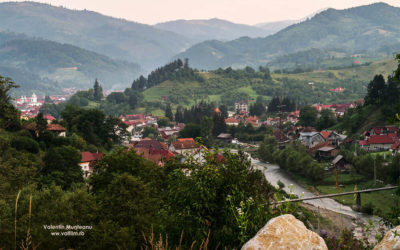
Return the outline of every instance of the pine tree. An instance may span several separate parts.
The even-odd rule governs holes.
[[[215,112],[213,116],[213,135],[216,136],[217,136],[221,133],[225,133],[226,131],[226,125],[225,120],[221,113],[217,113]]]
[[[103,92],[102,88],[97,79],[96,78],[94,85],[93,90],[94,88],[94,100],[96,101],[100,101],[103,97]]]
[[[165,117],[169,118],[170,121],[173,121],[173,115],[171,107],[171,106],[168,102],[165,112]]]

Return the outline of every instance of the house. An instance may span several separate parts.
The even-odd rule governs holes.
[[[238,113],[243,113],[241,112],[247,113],[248,111],[248,101],[246,100],[239,100],[241,101],[236,101],[235,104],[235,112]]]
[[[81,161],[79,164],[81,167],[84,174],[83,175],[84,178],[88,178],[94,172],[94,168],[93,168],[97,161],[101,159],[102,158],[104,154],[102,153],[101,153],[82,152],[81,153]]]
[[[160,166],[164,165],[165,160],[169,159],[175,155],[169,150],[168,151],[168,146],[164,143],[160,142],[156,140],[148,139],[143,139],[138,142],[135,142],[133,146],[134,150],[140,155],[146,159],[151,161]]]
[[[341,144],[347,137],[348,136],[342,135],[341,135],[333,131],[329,131],[325,130],[320,132],[322,136],[323,136],[325,140],[331,142],[332,145],[337,146]]]
[[[146,148],[161,149],[168,149],[168,146],[164,143],[160,142],[157,140],[151,139],[147,139],[145,138],[135,143],[133,146],[135,149],[135,150],[139,148]]]
[[[66,135],[66,129],[62,126],[58,124],[47,124],[46,130],[57,136],[60,136],[65,137]],[[37,129],[36,122],[31,122],[24,125],[23,128],[29,131],[37,136],[39,135],[39,131]]]
[[[391,148],[393,153],[400,153],[400,140],[397,140],[392,146]]]
[[[239,125],[239,121],[233,117],[230,117],[226,119],[225,120],[226,125],[234,126],[238,126]]]
[[[323,136],[318,132],[300,132],[300,134],[299,139],[302,144],[309,148],[311,148],[318,144],[318,143],[325,142],[325,140]]]
[[[66,135],[66,129],[62,126],[58,124],[48,124],[46,130],[52,132],[54,135],[59,136],[65,137]]]
[[[178,130],[174,128],[166,127],[164,128],[158,128],[158,132],[161,137],[165,140],[169,140],[167,139],[171,137],[171,136],[173,137],[177,137],[179,133],[179,130]]]
[[[176,141],[171,143],[170,147],[169,148],[170,151],[175,152],[179,154],[183,154],[187,153],[192,154],[196,152],[199,148],[199,146],[193,138],[180,138]]]
[[[252,124],[253,127],[257,128],[261,126],[261,124],[259,118],[256,116],[250,116],[246,118],[245,121],[245,125],[250,124]]]
[[[351,164],[346,160],[345,159],[342,155],[337,155],[333,161],[332,162],[333,167],[341,171],[341,172],[348,171],[350,170],[351,166]]]
[[[393,125],[389,126],[382,126],[372,127],[368,130],[364,132],[364,135],[368,137],[374,135],[394,134],[396,134],[398,133],[398,129],[396,126],[392,126]]]
[[[161,166],[163,166],[165,162],[165,160],[167,160],[174,157],[175,156],[172,152],[167,149],[155,149],[151,147],[149,148],[135,148],[135,151],[140,155],[146,159],[153,162],[158,165]]]
[[[391,149],[394,143],[395,143],[395,138],[392,136],[387,134],[385,135],[374,135],[370,136],[367,140],[360,141],[359,144],[361,146],[366,150],[369,151],[383,151]]]
[[[338,150],[331,146],[324,146],[324,147],[317,149],[316,156],[320,158],[326,158],[324,159],[331,158],[335,157],[338,151]]]
[[[226,142],[230,143],[231,142],[233,138],[231,134],[226,133],[222,133],[218,135],[217,138],[218,139],[223,141]]]
[[[44,114],[43,117],[45,119],[46,119],[48,124],[49,124],[53,121],[56,120],[54,116],[53,118],[53,116],[48,114]]]

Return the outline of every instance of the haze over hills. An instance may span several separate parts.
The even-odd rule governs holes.
[[[197,43],[207,40],[217,40],[226,41],[236,39],[244,36],[253,37],[264,37],[273,33],[280,29],[284,26],[285,27],[283,23],[270,23],[268,28],[258,27],[247,25],[234,23],[224,20],[213,18],[214,19],[202,20],[178,20],[161,23],[154,25],[157,28],[174,32],[182,35]]]
[[[264,30],[266,31],[268,35],[274,34],[275,33],[293,24],[300,22],[299,20],[282,20],[284,21],[268,22],[255,24],[254,26]]]
[[[189,58],[192,66],[201,69],[212,69],[218,67],[243,67],[247,65],[253,66],[264,65],[281,56],[313,48],[317,48],[335,52],[340,51],[347,55],[358,54],[369,55],[379,53],[389,46],[396,46],[400,41],[400,8],[394,7],[384,3],[378,3],[342,10],[328,9],[303,22],[290,26],[273,35],[263,38],[253,38],[245,37],[228,42],[208,41],[195,45],[186,51],[178,55],[179,58]]]
[[[172,56],[186,48],[190,45],[187,38],[171,32],[158,29],[151,26],[106,16],[90,11],[79,11],[33,2],[8,2],[4,3],[0,3],[0,14],[1,18],[0,27],[0,31],[9,31],[17,33],[23,33],[29,36],[47,39],[62,43],[67,43],[106,55],[113,58],[135,62],[146,68],[151,69],[169,60]]]
[[[106,56],[102,55],[71,45],[58,43],[46,40],[29,38],[22,35],[9,34],[0,32],[0,69],[1,74],[12,78],[21,85],[19,92],[24,92],[35,91],[41,93],[51,93],[56,91],[60,86],[67,87],[74,87],[87,88],[92,86],[95,78],[99,78],[105,88],[110,89],[114,87],[121,88],[127,85],[139,74],[141,70],[138,64],[131,63],[113,60]]]

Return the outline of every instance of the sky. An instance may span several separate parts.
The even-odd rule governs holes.
[[[258,23],[286,20],[297,20],[305,17],[321,9],[330,8],[342,9],[379,2],[375,0],[111,0],[36,0],[39,2],[51,4],[55,6],[63,6],[72,9],[82,10],[85,9],[95,11],[110,16],[116,17],[147,24],[153,24],[172,20],[183,19],[203,19],[218,18],[228,20],[233,22],[252,25]],[[400,0],[381,0],[391,5],[400,7]],[[0,2],[7,2],[3,0],[0,0]]]

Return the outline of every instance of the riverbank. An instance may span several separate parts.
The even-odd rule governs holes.
[[[373,180],[368,180],[359,175],[343,174],[338,174],[338,186],[336,186],[336,180],[333,174],[326,177],[317,183],[313,183],[309,180],[297,175],[289,174],[289,175],[305,188],[317,195],[333,194],[341,192],[350,192],[356,190],[361,190],[373,188],[379,188],[389,186],[385,184],[378,182],[374,184]],[[396,195],[396,190],[387,190],[378,192],[364,193],[361,196],[361,204],[362,212],[372,215],[376,215],[383,218],[387,218],[387,214],[391,211],[391,207],[400,204],[400,197]],[[352,207],[355,203],[355,195],[344,195],[342,196],[332,198],[341,204]]]

